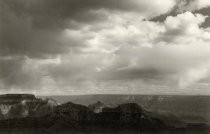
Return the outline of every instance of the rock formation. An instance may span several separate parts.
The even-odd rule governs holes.
[[[0,95],[0,119],[4,119],[21,118],[31,116],[41,116],[47,114],[49,114],[50,111],[53,111],[54,107],[58,104],[54,101],[50,99],[43,100],[35,97],[34,95],[28,94],[7,94],[5,95]]]
[[[109,133],[113,134],[117,133],[128,134],[146,133],[153,134],[165,134],[169,133],[190,134],[194,132],[194,134],[208,134],[210,131],[209,127],[204,124],[187,124],[183,126],[178,127],[169,125],[163,120],[161,116],[155,115],[155,116],[150,113],[137,104],[135,103],[129,103],[121,104],[113,108],[109,107],[105,107],[99,112],[94,112],[95,108],[103,106],[103,102],[98,102],[95,104],[88,107],[83,105],[77,104],[70,102],[64,104],[58,105],[54,100],[48,99],[44,100],[38,99],[34,97],[29,99],[21,99],[19,98],[19,102],[13,103],[7,103],[11,107],[7,115],[9,115],[5,121],[4,119],[0,120],[0,132],[4,134],[17,133],[25,134],[32,133],[36,134],[39,133],[45,134],[49,133],[56,134],[72,133],[76,134],[87,133],[91,134],[94,133],[98,133],[102,134]],[[18,98],[17,96],[12,95],[14,98]],[[4,115],[0,113],[0,116]],[[195,133],[196,131],[199,133]]]

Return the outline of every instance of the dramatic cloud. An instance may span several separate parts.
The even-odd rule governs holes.
[[[116,16],[121,15],[128,16],[136,14],[134,16],[141,19],[148,18],[168,12],[175,4],[175,0],[169,0],[166,2],[162,3],[162,0],[158,0],[154,2],[153,0],[144,1],[126,0],[121,1],[115,0],[100,1],[96,0],[68,0],[64,1],[56,0],[20,0],[16,1],[12,0],[4,0],[0,2],[1,6],[1,18],[0,22],[1,28],[1,34],[0,32],[1,40],[0,49],[1,55],[6,56],[11,55],[26,55],[32,57],[40,58],[41,57],[50,56],[66,52],[68,53],[69,47],[76,47],[80,45],[73,42],[66,42],[60,37],[62,32],[67,28],[74,29],[79,29],[84,26],[89,25],[94,25],[94,23],[98,23],[111,19],[110,15],[115,14]]]
[[[61,80],[62,83],[68,83],[73,79],[77,81],[102,80],[126,80],[131,81],[137,79],[142,79],[147,81],[151,79],[162,82],[160,84],[165,84],[165,79],[171,79],[172,84],[177,83],[182,88],[183,88],[206,77],[208,72],[210,56],[209,36],[210,34],[208,29],[199,28],[199,25],[205,20],[205,16],[198,14],[194,15],[189,12],[173,17],[168,17],[163,24],[145,21],[133,21],[124,25],[123,18],[121,22],[118,18],[116,22],[112,20],[111,26],[105,29],[97,28],[97,31],[93,31],[84,29],[83,36],[88,36],[89,38],[86,37],[86,41],[82,41],[79,43],[87,47],[80,49],[80,54],[74,54],[66,55],[65,59],[61,59],[61,64],[51,69],[53,75],[56,80]],[[71,33],[77,33],[79,32],[66,30],[67,36],[75,35]],[[94,25],[94,28],[103,26],[103,24],[98,25]],[[64,75],[66,79],[61,79]],[[92,27],[88,28],[92,30]]]
[[[176,17],[172,17],[170,16],[166,18],[165,23],[165,32],[161,34],[162,36],[163,37],[159,40],[161,41],[163,40],[169,43],[184,44],[188,44],[192,42],[194,42],[200,39],[201,40],[208,40],[209,38],[209,32],[199,28],[200,25],[204,22],[206,17],[202,15],[198,14],[193,15],[193,14],[189,12],[185,12],[187,13],[177,15]]]
[[[210,7],[210,1],[206,0],[180,0],[179,3],[178,8],[179,6],[178,10],[183,11],[190,11],[201,10],[199,9]]]
[[[209,81],[210,55],[210,28],[206,24],[208,17],[203,8],[208,9],[209,2],[202,0],[189,1],[167,0],[108,0],[104,1],[94,0],[23,0],[1,0],[0,25],[0,87],[2,92],[30,92],[42,94],[56,93],[60,94],[103,93],[125,93],[129,92],[138,93],[182,93],[195,94],[200,90],[195,89],[196,83],[200,84],[201,81],[208,85]],[[169,14],[161,22],[148,21],[152,18],[159,16],[163,14]],[[171,16],[170,14],[173,10],[177,10],[176,15]],[[203,90],[203,93],[210,93],[208,90]],[[189,88],[190,84],[194,86]],[[192,88],[196,90],[189,90]]]
[[[166,20],[165,19],[169,16],[177,16],[177,15],[185,12],[188,11],[195,13],[197,13],[207,16],[206,20],[205,21],[201,26],[206,28],[210,26],[210,2],[207,0],[176,0],[176,4],[172,10],[171,11],[164,14],[162,14],[159,16],[157,16],[151,19],[153,21],[158,21],[162,22]]]

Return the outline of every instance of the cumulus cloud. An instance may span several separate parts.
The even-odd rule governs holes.
[[[199,27],[205,20],[206,18],[207,17],[200,14],[195,14],[195,15],[190,12],[185,12],[187,13],[180,14],[175,17],[170,17],[172,16],[167,17],[164,23],[165,23],[165,32],[162,33],[162,38],[159,40],[163,41],[162,40],[169,42],[179,44],[189,44],[190,42],[194,42],[200,39],[200,40],[204,40],[210,38],[208,37],[209,33]]]
[[[202,1],[188,1],[183,7],[189,12],[184,12],[174,16],[168,15],[164,21],[160,22],[149,21],[151,18],[168,13],[178,6],[179,2],[174,0],[146,0],[148,1],[124,0],[120,1],[116,0],[99,1],[97,0],[71,0],[67,1],[53,0],[20,0],[18,1],[8,0],[1,1],[2,8],[0,24],[1,25],[0,40],[0,88],[12,91],[39,91],[46,94],[51,92],[63,94],[68,93],[96,93],[105,92],[116,93],[121,91],[125,92],[146,93],[155,93],[174,92],[169,89],[177,88],[176,85],[185,90],[188,86],[200,81],[208,77],[210,62],[210,31],[208,27],[202,27],[202,24],[206,22],[207,16],[199,13],[192,13],[192,11],[208,7],[208,2]],[[185,6],[190,4],[191,9]],[[179,94],[183,91],[177,89]],[[196,7],[191,5],[196,2]]]
[[[159,16],[157,16],[151,19],[153,21],[157,21],[161,22],[165,21],[165,19],[169,16],[177,16],[179,14],[183,13],[187,11],[195,13],[198,13],[206,16],[206,20],[205,21],[201,26],[206,28],[210,26],[210,17],[208,17],[210,14],[210,8],[209,1],[207,0],[176,0],[176,4],[175,5],[171,11],[166,13]]]
[[[169,16],[163,24],[156,26],[159,27],[156,31],[157,36],[153,36],[153,39],[149,38],[145,41],[138,43],[139,45],[133,47],[129,44],[120,48],[117,52],[118,56],[120,56],[119,60],[124,63],[119,72],[121,79],[123,75],[123,70],[125,70],[125,77],[134,76],[132,77],[146,78],[144,73],[151,77],[159,76],[158,79],[166,77],[166,78],[170,77],[173,79],[177,79],[181,87],[184,87],[203,78],[207,77],[206,73],[209,67],[210,54],[209,39],[209,33],[208,29],[203,29],[198,26],[205,20],[205,16],[197,14],[195,15],[189,12],[184,13],[173,17]],[[149,44],[150,47],[141,46],[146,43],[145,42]],[[129,76],[128,69],[131,73]],[[118,76],[115,73],[114,76]],[[132,39],[135,40],[135,38]],[[194,76],[197,75],[197,77]]]
[[[106,29],[99,29],[96,31],[91,31],[92,27],[89,27],[88,33],[86,28],[83,29],[83,36],[87,36],[85,41],[79,43],[83,44],[88,47],[80,49],[81,54],[74,57],[71,55],[67,55],[63,62],[66,65],[59,65],[51,70],[54,74],[55,78],[66,76],[62,82],[67,80],[67,84],[70,79],[79,80],[83,79],[84,80],[130,80],[141,79],[147,81],[151,79],[159,81],[163,84],[165,79],[171,79],[171,83],[177,83],[181,88],[185,87],[206,77],[206,71],[209,67],[210,52],[209,41],[209,33],[208,29],[203,29],[198,26],[205,20],[205,16],[198,14],[194,14],[187,12],[174,17],[168,17],[164,23],[157,23],[146,21],[133,21],[129,23],[124,23],[124,21],[112,21],[111,25],[106,26]],[[67,31],[67,35],[71,36],[72,31]],[[94,27],[101,27],[102,24],[98,25],[94,25]],[[69,71],[70,67],[73,72]],[[58,74],[66,74],[60,76]],[[86,62],[79,62],[84,61]]]
[[[179,3],[178,7],[178,11],[182,11],[180,12],[186,11],[190,11],[201,10],[199,9],[210,7],[210,2],[207,0],[180,0]]]

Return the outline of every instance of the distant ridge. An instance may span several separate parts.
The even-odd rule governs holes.
[[[35,95],[31,94],[1,94],[0,97],[0,99],[7,99],[11,98],[20,99],[34,99],[35,97]]]

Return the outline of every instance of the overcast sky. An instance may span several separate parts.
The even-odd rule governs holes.
[[[34,93],[38,95],[77,94],[98,94],[102,93],[109,94],[113,93],[122,94],[130,93],[135,94],[197,94],[210,95],[210,16],[210,0],[0,0],[0,93]]]

